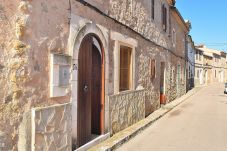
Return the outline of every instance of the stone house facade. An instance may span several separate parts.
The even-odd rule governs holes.
[[[204,57],[203,55],[204,58],[203,61],[204,61],[203,63],[204,67],[203,80],[203,84],[211,84],[213,80],[212,71],[213,57],[212,53],[206,52],[203,53]]]
[[[191,36],[189,34],[187,37],[187,85],[186,87],[187,91],[193,88],[194,86],[195,69],[195,48],[194,43]]]
[[[170,20],[171,24],[170,30],[170,35],[172,35],[172,45],[174,53],[174,55],[171,55],[172,70],[173,80],[174,81],[171,89],[171,94],[172,100],[186,93],[186,82],[187,56],[186,51],[187,53],[187,38],[190,28],[183,18],[180,14],[176,7],[173,6],[172,5],[170,14],[171,14]],[[173,96],[176,95],[175,97]]]
[[[200,57],[203,58],[202,61],[203,62],[196,62],[198,63],[195,70],[196,70],[197,75],[194,77],[198,79],[198,77],[200,78],[196,85],[200,85],[216,83],[221,83],[226,82],[226,62],[226,53],[219,50],[211,49],[203,45],[199,46],[196,46],[196,52],[197,50],[196,58],[198,58],[199,51],[201,55]]]
[[[175,0],[164,0],[153,1],[141,0],[137,1],[127,0],[112,0],[108,1],[92,0],[79,1],[75,0],[64,1],[38,0],[40,1],[24,0],[7,1],[0,0],[0,83],[1,87],[0,96],[0,150],[61,150],[84,149],[105,139],[144,118],[160,107],[161,103],[167,103],[186,93],[186,63],[185,59],[186,39],[189,29],[182,18],[178,10],[174,7]]]

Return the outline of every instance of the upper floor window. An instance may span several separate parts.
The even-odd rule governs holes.
[[[173,47],[177,46],[176,45],[176,33],[174,28],[172,31],[172,39]]]
[[[202,54],[203,53],[199,52],[199,61],[203,60],[202,59]]]
[[[196,60],[198,60],[198,55],[199,55],[198,51],[196,51]]]
[[[166,32],[167,30],[167,9],[165,5],[163,3],[162,8],[162,26],[164,31]]]
[[[154,7],[155,3],[154,0],[151,0],[151,17],[154,21],[155,11],[155,5]]]

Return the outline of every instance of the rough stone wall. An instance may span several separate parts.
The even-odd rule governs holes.
[[[139,56],[137,62],[138,60],[138,65],[137,69],[138,73],[138,85],[140,85],[144,87],[145,89],[145,105],[146,115],[148,115],[154,111],[159,108],[160,104],[159,98],[160,84],[160,65],[162,61],[167,63],[168,65],[168,61],[169,59],[165,51],[159,47],[153,45],[145,44],[147,45],[147,49],[145,46],[145,48],[141,45],[139,48],[140,51],[139,51],[137,56]],[[151,68],[150,61],[151,59],[154,60],[152,59],[156,60],[156,74],[155,79],[151,79]],[[165,73],[168,74],[168,71]],[[165,78],[168,79],[168,77]],[[165,80],[168,81],[170,80]]]
[[[145,98],[144,100],[145,93],[144,95],[145,91],[143,90],[137,90],[139,91],[126,92],[123,94],[114,95],[109,97],[110,101],[110,107],[111,121],[110,119],[111,125],[111,134],[114,134],[124,129],[141,120],[145,117]]]
[[[155,12],[155,17],[157,21],[153,22],[151,21],[150,10],[150,1],[140,0],[141,1],[123,0],[111,0],[110,3],[110,16],[114,18],[123,24],[124,24],[131,28],[135,31],[141,34],[152,41],[153,41],[162,46],[170,49],[169,40],[167,37],[167,34],[162,31],[161,18],[161,7],[163,2],[167,5],[168,5],[166,1],[156,1]],[[169,9],[169,7],[166,8]]]
[[[12,1],[0,0],[0,121],[0,150],[16,150],[16,145],[18,138],[18,123],[20,122],[23,109],[21,108],[24,104],[23,99],[23,89],[24,85],[28,79],[28,71],[26,66],[28,61],[27,57],[27,53],[30,46],[24,42],[23,38],[24,34],[24,29],[27,24],[28,20],[27,12],[29,14],[29,8],[26,4],[21,2],[18,0]]]
[[[177,72],[175,65],[171,62],[170,62],[168,66],[166,68],[166,82],[165,80],[166,85],[166,89],[165,92],[166,90],[165,96],[166,94],[167,103],[172,101],[177,98],[177,77],[176,79],[177,75],[176,76]]]
[[[71,151],[72,146],[71,141],[71,119],[71,104],[65,104],[61,105],[51,106],[44,108],[34,108],[32,111],[32,140],[31,144],[32,148],[32,151]]]
[[[31,1],[32,8],[31,19],[29,26],[29,30],[31,33],[26,37],[28,41],[32,47],[28,54],[29,62],[30,79],[25,86],[27,90],[29,87],[29,92],[32,92],[32,96],[27,96],[26,99],[28,99],[32,106],[45,106],[49,104],[52,104],[68,102],[70,94],[66,97],[52,98],[49,97],[49,76],[50,68],[49,70],[50,57],[50,53],[60,53],[67,54],[67,44],[69,29],[69,10],[68,12],[69,5],[68,1],[63,1],[63,0],[56,2],[49,0],[41,0],[37,1]],[[33,86],[36,85],[36,87]]]
[[[23,0],[18,0],[12,1],[0,0],[0,81],[0,121],[1,119],[0,128],[1,137],[0,142],[0,150],[17,150],[17,143],[19,138],[18,134],[19,132],[18,128],[23,118],[24,112],[28,112],[32,107],[41,106],[47,106],[48,104],[61,103],[69,101],[68,97],[53,99],[49,99],[49,52],[65,52],[67,48],[68,18],[68,1],[60,1],[58,4],[50,0],[31,1]]]

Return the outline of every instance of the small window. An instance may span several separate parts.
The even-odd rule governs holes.
[[[174,28],[172,31],[172,39],[173,47],[177,46],[176,45],[176,33]]]
[[[199,60],[199,51],[197,51],[196,54],[196,59]]]
[[[162,23],[163,29],[166,33],[167,29],[167,9],[163,3],[162,8]]]
[[[199,52],[199,61],[201,61],[202,54],[203,53]]]
[[[155,13],[155,5],[154,7],[155,3],[154,5],[154,0],[151,0],[151,17],[154,21]]]
[[[156,78],[156,60],[152,59],[150,61],[150,66],[151,70],[150,68],[151,75],[151,78],[152,80]]]
[[[130,90],[131,88],[131,82],[132,78],[131,73],[131,68],[132,64],[131,61],[132,49],[128,47],[124,46],[120,46],[120,76],[119,91],[123,91]]]

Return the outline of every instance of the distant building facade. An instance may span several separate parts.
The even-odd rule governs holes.
[[[204,73],[203,68],[203,51],[196,48],[195,51],[195,76],[194,81],[195,79],[195,84],[196,86],[201,85],[203,85],[203,71]]]
[[[195,54],[196,60],[195,68],[196,76],[195,74],[196,84],[197,86],[200,85],[216,83],[222,83],[227,82],[226,79],[227,77],[226,72],[227,68],[226,63],[227,65],[226,57],[226,53],[222,51],[208,48],[206,46],[202,45],[200,46],[196,46],[196,56]]]

